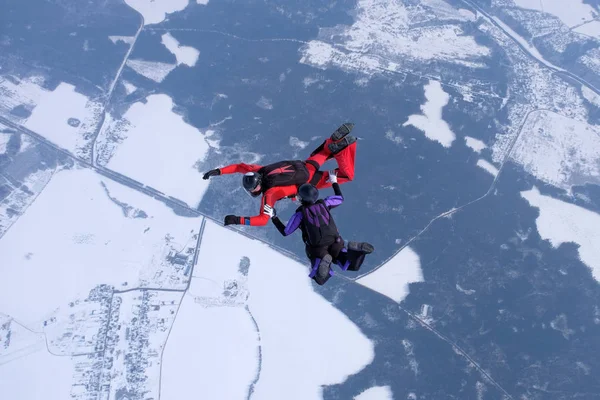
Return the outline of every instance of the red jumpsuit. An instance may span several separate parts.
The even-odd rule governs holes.
[[[353,180],[354,176],[356,147],[356,141],[333,156],[327,146],[333,141],[328,138],[315,154],[311,155],[306,161],[312,161],[305,164],[309,172],[309,177],[307,181],[309,183],[318,170],[313,164],[323,165],[327,160],[333,157],[337,161],[338,167],[336,171],[338,178],[338,183],[342,184]],[[264,205],[267,204],[273,207],[277,201],[290,196],[295,196],[297,193],[297,185],[291,185],[289,186],[283,186],[273,187],[267,190],[262,196],[259,214],[251,217],[240,217],[240,224],[244,225],[259,226],[266,225],[270,219],[269,215],[264,213]],[[255,172],[262,168],[260,165],[240,163],[230,165],[220,168],[221,174],[226,174]],[[329,175],[329,171],[321,171],[322,175],[315,186],[319,189],[330,187],[332,183],[328,182]]]

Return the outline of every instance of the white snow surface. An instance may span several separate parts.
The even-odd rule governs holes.
[[[174,400],[186,398],[191,393],[197,393],[208,399],[242,399],[247,397],[248,388],[258,372],[258,336],[251,317],[244,307],[206,307],[196,302],[191,295],[185,297],[168,341],[163,359],[164,367],[162,378],[161,399]],[[192,293],[196,292],[193,284],[190,289]],[[221,263],[214,263],[216,268]],[[187,360],[184,364],[181,360]]]
[[[461,27],[450,22],[446,24],[444,20],[464,21],[469,19],[464,13],[439,0],[428,0],[428,8],[421,5],[407,6],[401,1],[375,0],[359,0],[354,11],[356,16],[353,25],[349,26],[340,25],[333,28],[322,28],[319,35],[319,40],[310,41],[302,50],[301,62],[321,68],[334,65],[344,69],[354,70],[372,74],[386,70],[394,70],[409,63],[437,60],[474,67],[482,67],[481,58],[490,55],[489,49],[476,43],[472,36],[465,35]]]
[[[419,255],[409,247],[406,247],[382,266],[370,273],[357,279],[356,282],[360,284],[384,295],[399,303],[408,295],[409,291],[408,283],[423,281]]]
[[[495,177],[497,176],[499,172],[497,168],[492,164],[486,160],[484,159],[479,159],[477,163],[477,165]]]
[[[447,105],[450,97],[443,89],[439,81],[431,80],[425,87],[425,96],[427,100],[425,104],[421,106],[422,115],[411,115],[402,126],[412,126],[424,132],[426,137],[431,140],[439,142],[443,147],[450,147],[455,139],[455,135],[450,128],[447,122],[443,120],[442,115],[443,107]]]
[[[100,175],[86,168],[58,171],[35,201],[4,236],[0,243],[0,310],[24,323],[37,322],[58,307],[65,306],[76,297],[87,297],[90,289],[102,283],[121,287],[122,282],[129,282],[130,287],[137,285],[153,285],[157,287],[185,287],[185,282],[179,281],[172,265],[163,265],[166,254],[172,247],[185,248],[186,243],[196,244],[191,238],[200,225],[200,219],[179,217],[163,203],[111,181],[104,182],[111,196],[132,208],[137,207],[147,214],[148,218],[134,218],[133,210],[127,212],[109,198]]]
[[[122,81],[123,84],[128,95],[136,91],[137,89],[137,87],[131,83],[127,81]]]
[[[61,147],[69,150],[78,156],[88,152],[85,148],[92,138],[95,129],[100,120],[102,104],[91,101],[82,94],[75,92],[75,87],[69,84],[62,83],[53,91],[42,91],[38,103],[25,123],[25,127],[44,136]],[[78,126],[73,126],[67,122],[70,120]]]
[[[139,74],[158,83],[162,82],[171,71],[176,68],[177,64],[172,64],[160,62],[141,60],[136,60],[130,59],[126,61],[126,65]]]
[[[196,0],[196,3],[202,5],[207,5],[209,2],[209,0]]]
[[[148,25],[161,23],[167,18],[167,14],[171,14],[185,9],[189,3],[189,0],[125,0],[126,4],[141,14],[144,19],[144,25]]]
[[[593,48],[588,51],[580,59],[581,62],[589,68],[593,70],[596,74],[600,74],[600,48]]]
[[[181,115],[176,114],[173,110],[174,104],[171,98],[164,94],[147,96],[146,103],[138,102],[132,105],[117,124],[111,125],[103,135],[116,130],[123,139],[108,162],[107,167],[183,201],[193,207],[197,207],[210,182],[202,179],[202,175],[196,165],[203,161],[209,149],[209,145],[205,139],[207,134],[186,123]]]
[[[467,136],[465,138],[465,142],[467,146],[477,153],[481,153],[481,151],[487,147],[485,143],[483,141]]]
[[[393,400],[393,394],[389,386],[374,386],[364,391],[358,395],[354,397],[354,400]]]
[[[589,36],[593,37],[597,39],[600,39],[600,21],[596,20],[589,22],[574,29],[573,30],[573,31]]]
[[[539,209],[539,215],[536,221],[538,232],[543,239],[549,240],[553,247],[557,247],[566,242],[574,242],[580,246],[578,250],[581,261],[591,268],[592,273],[595,279],[600,281],[600,245],[600,215],[587,209],[540,194],[538,188],[534,187],[528,191],[521,192],[521,196],[528,201],[530,205]]]
[[[585,3],[581,0],[513,0],[517,6],[522,8],[536,10],[551,14],[557,17],[565,24],[570,27],[572,27],[594,19],[598,15],[598,11],[591,6]]]
[[[198,59],[200,52],[196,49],[192,47],[188,46],[183,46],[169,33],[164,33],[161,38],[161,42],[171,53],[175,55],[177,61],[177,65],[184,64],[192,68],[196,63]]]
[[[600,183],[600,128],[546,110],[541,110],[530,113],[523,127],[522,132],[513,149],[511,157],[514,161],[523,166],[526,171],[545,182],[566,190],[570,190],[571,186],[586,183]]]
[[[71,398],[71,390],[74,371],[73,364],[70,357],[59,357],[49,354],[43,346],[40,350],[16,359],[4,364],[0,363],[0,391],[3,399],[33,399],[58,400]]]
[[[125,43],[130,45],[133,43],[134,39],[134,37],[130,36],[109,36],[109,39],[115,44],[116,44],[121,41]]]
[[[597,93],[585,86],[582,86],[582,94],[584,98],[597,107],[600,108],[600,97]]]
[[[165,350],[161,399],[182,399],[186,394],[202,392],[206,398],[244,398],[252,390],[254,399],[299,399],[306,400],[322,398],[322,386],[344,382],[349,375],[357,373],[374,359],[374,344],[341,312],[315,292],[308,266],[289,259],[261,242],[247,238],[212,222],[207,222],[191,287],[172,330],[169,342]],[[315,346],[316,332],[327,332],[327,337],[337,337],[325,346]],[[243,256],[249,264],[246,275],[241,265]],[[275,284],[272,278],[275,267],[279,278]],[[223,243],[228,243],[227,251],[222,251]]]
[[[6,147],[11,136],[11,134],[5,133],[0,132],[0,154],[4,154],[6,151]]]
[[[90,142],[101,116],[102,105],[89,99],[83,94],[76,92],[73,85],[62,82],[52,92],[41,86],[44,82],[42,78],[36,77],[15,81],[0,77],[0,113],[9,119],[22,124],[27,128],[43,136],[52,142],[78,156],[85,157],[89,156]],[[26,118],[21,118],[11,115],[9,111],[18,106],[22,106],[32,111],[30,116]]]

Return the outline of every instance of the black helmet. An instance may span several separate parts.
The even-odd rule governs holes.
[[[317,188],[313,185],[308,183],[305,183],[299,187],[298,192],[298,197],[303,204],[314,204],[317,200],[319,196],[319,192]]]
[[[249,172],[244,175],[243,180],[243,187],[252,197],[256,197],[260,195],[262,191],[261,188],[261,182],[262,178],[261,174],[254,172]]]

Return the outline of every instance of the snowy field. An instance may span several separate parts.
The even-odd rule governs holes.
[[[312,40],[302,50],[301,62],[320,68],[334,66],[347,70],[355,70],[364,73],[378,73],[384,70],[396,71],[400,67],[407,67],[409,63],[415,61],[420,63],[431,60],[442,61],[477,68],[482,67],[481,58],[489,56],[490,50],[486,47],[479,45],[472,36],[464,33],[459,25],[455,25],[451,22],[472,20],[472,14],[440,2],[428,1],[428,7],[406,5],[402,2],[390,2],[386,0],[360,0],[355,7],[356,17],[352,26],[338,26],[334,28],[322,28],[319,34],[319,40]],[[335,47],[328,42],[336,38]],[[336,47],[342,47],[345,51],[339,51]],[[437,20],[441,22],[427,24]],[[448,23],[442,22],[449,19]]]
[[[144,20],[144,24],[147,25],[157,24],[164,21],[168,15],[185,9],[189,5],[189,0],[125,0],[125,3],[140,13]]]
[[[492,164],[486,160],[484,159],[479,159],[477,162],[477,166],[478,166],[483,169],[490,174],[495,177],[497,176],[499,172],[497,168]]]
[[[424,281],[423,280],[419,256],[409,247],[406,247],[380,267],[372,272],[358,278],[356,282],[377,292],[378,292],[399,303],[409,294],[409,283]]]
[[[160,62],[143,60],[135,59],[129,59],[126,63],[127,66],[137,73],[153,81],[158,83],[162,82],[171,71],[177,67],[177,64],[172,64]]]
[[[422,115],[411,115],[402,126],[412,126],[424,132],[425,136],[432,141],[437,141],[445,147],[450,147],[455,139],[455,135],[450,128],[447,122],[442,119],[442,110],[448,103],[450,97],[443,89],[439,81],[430,81],[424,88],[427,102],[421,106]]]
[[[177,61],[177,65],[184,64],[189,67],[193,67],[196,63],[198,59],[199,55],[199,51],[193,47],[180,45],[178,41],[169,33],[164,33],[161,38],[161,43],[175,56]]]
[[[10,192],[0,203],[0,239],[5,234],[20,216],[36,198],[39,193],[41,192],[51,179],[56,170],[52,169],[43,170],[43,169],[31,174],[25,178],[22,182],[24,186],[16,187],[12,187]]]
[[[6,151],[6,147],[11,136],[11,134],[5,133],[0,132],[0,155],[5,153]],[[2,130],[3,126],[1,124],[0,126],[0,130]]]
[[[24,80],[8,79],[0,76],[0,114],[6,118],[22,124],[27,128],[43,136],[52,142],[78,156],[85,158],[90,157],[91,143],[95,130],[100,121],[102,105],[77,92],[73,85],[62,82],[53,90],[48,90],[41,86],[44,82],[42,78],[34,77]],[[31,115],[19,117],[10,112],[17,108],[30,111]]]
[[[194,279],[182,306],[165,353],[161,399],[179,399],[187,393],[204,393],[209,398],[244,398],[250,391],[256,399],[295,399],[308,400],[321,398],[321,386],[343,382],[348,375],[356,373],[370,363],[374,356],[373,345],[348,318],[315,292],[306,266],[293,261],[259,242],[247,238],[208,221],[203,237],[198,263],[194,271]],[[326,346],[319,346],[314,332],[327,332],[327,337],[337,337]],[[227,243],[228,252],[221,251],[223,243]]]
[[[477,153],[481,153],[481,151],[487,147],[483,141],[467,136],[465,136],[465,142],[467,146]]]
[[[570,27],[576,26],[595,19],[598,15],[598,11],[594,9],[591,5],[587,4],[582,0],[513,0],[518,7],[545,12],[557,17],[566,25]]]
[[[102,283],[125,289],[141,285],[153,285],[157,287],[184,287],[187,279],[184,275],[183,267],[178,267],[166,261],[170,252],[181,251],[185,253],[196,245],[193,235],[198,233],[201,219],[178,217],[164,204],[113,182],[104,182],[100,176],[87,169],[74,169],[58,172],[37,199],[4,236],[0,242],[0,271],[3,277],[0,283],[0,310],[24,322],[38,322],[56,308],[67,304],[76,298],[87,295],[92,288]]]
[[[581,207],[555,199],[549,196],[541,195],[538,189],[535,187],[528,191],[521,192],[521,196],[528,201],[530,205],[539,209],[539,215],[536,222],[539,233],[542,238],[549,241],[555,248],[566,242],[574,242],[580,246],[578,250],[581,260],[590,268],[595,279],[600,281],[600,245],[600,215]]]
[[[97,143],[99,163],[162,192],[185,202],[192,207],[196,207],[200,202],[204,193],[208,187],[209,181],[203,180],[199,165],[207,155],[210,146],[207,140],[211,132],[203,132],[186,123],[181,115],[176,114],[173,110],[174,104],[169,96],[162,94],[149,96],[146,101],[133,104],[126,112],[121,120],[108,123],[99,136]]]
[[[393,400],[393,394],[389,386],[375,386],[368,389],[358,395],[354,397],[354,400]]]
[[[511,157],[514,161],[523,166],[525,170],[541,180],[568,191],[572,185],[587,183],[600,183],[600,131],[597,127],[548,111],[532,111],[522,129],[522,133],[514,147]]]
[[[26,400],[33,399],[55,400],[70,399],[71,388],[74,370],[70,357],[57,357],[50,354],[44,348],[23,356],[4,364],[0,360],[0,391],[5,399],[22,399]]]
[[[133,44],[134,40],[134,37],[130,36],[109,36],[109,40],[115,44],[117,44],[120,42],[122,42],[128,45],[129,45]]]

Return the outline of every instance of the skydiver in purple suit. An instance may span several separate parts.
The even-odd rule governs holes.
[[[363,262],[366,255],[374,251],[374,247],[370,243],[350,241],[346,245],[339,233],[330,210],[342,204],[344,199],[339,186],[335,172],[331,170],[329,179],[335,194],[320,200],[318,188],[310,184],[304,184],[299,187],[297,196],[302,204],[285,226],[276,215],[276,210],[266,204],[264,212],[270,216],[273,223],[283,236],[288,236],[300,227],[305,245],[306,254],[311,262],[311,271],[309,275],[317,284],[322,285],[333,275],[331,264],[336,263],[344,270],[358,271]]]

